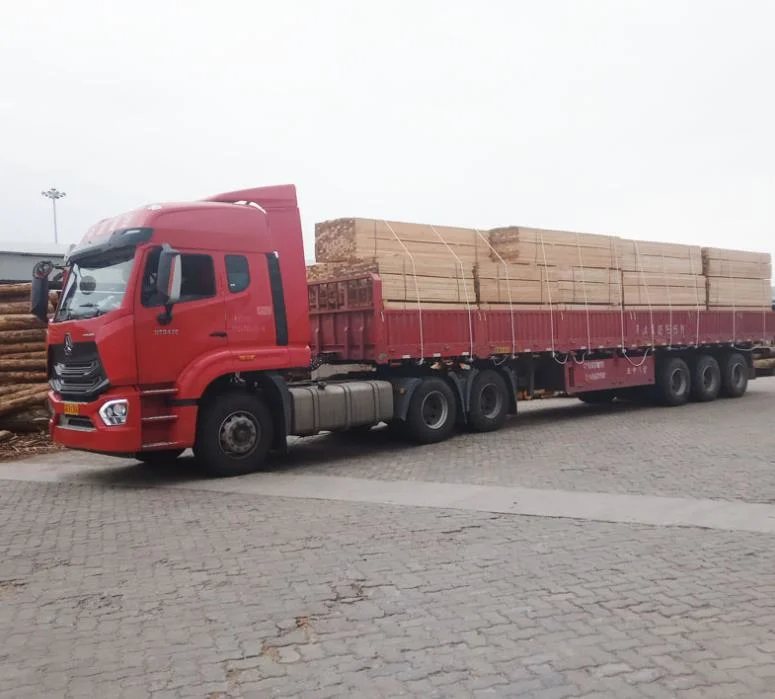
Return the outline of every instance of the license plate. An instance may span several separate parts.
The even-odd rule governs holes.
[[[78,403],[64,403],[63,411],[65,415],[72,415],[70,416],[79,415],[80,407]]]

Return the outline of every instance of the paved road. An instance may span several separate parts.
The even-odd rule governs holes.
[[[775,483],[773,433],[768,418],[775,395],[775,380],[759,380],[745,399],[671,410],[597,409],[569,402],[528,406],[523,417],[498,435],[462,436],[437,447],[395,450],[380,433],[358,443],[329,437],[297,443],[287,464],[274,464],[271,473],[224,481],[197,481],[185,460],[166,472],[103,458],[69,454],[0,468],[0,697],[271,697],[275,696],[566,697],[775,697],[775,549],[771,532]]]

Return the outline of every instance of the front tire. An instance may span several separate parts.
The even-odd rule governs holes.
[[[457,413],[457,404],[451,388],[442,378],[427,378],[416,389],[412,395],[404,428],[408,437],[413,441],[419,444],[427,444],[440,442],[445,440],[451,436],[455,428]]]
[[[200,467],[206,474],[218,477],[227,477],[249,473],[262,468],[273,441],[274,426],[270,412],[261,398],[248,392],[235,391],[214,396],[203,408],[198,427],[194,452]]]
[[[708,355],[699,355],[692,364],[691,391],[691,400],[698,402],[708,402],[714,400],[718,397],[721,387],[721,372],[718,361],[712,356]]]
[[[722,362],[721,373],[721,393],[724,397],[731,398],[737,398],[742,396],[746,392],[749,379],[749,372],[748,365],[743,355],[737,352],[733,352],[726,356]]]
[[[673,357],[660,362],[657,367],[656,388],[658,399],[663,405],[673,407],[683,405],[688,402],[691,390],[691,374],[687,363],[679,357]]]
[[[476,376],[473,382],[470,399],[469,424],[472,430],[478,432],[488,432],[500,429],[504,424],[508,416],[509,400],[506,383],[501,375],[497,371],[485,370]]]

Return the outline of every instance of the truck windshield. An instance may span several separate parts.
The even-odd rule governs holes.
[[[56,316],[55,321],[90,318],[105,314],[120,307],[126,291],[134,260],[135,248],[120,249],[109,256],[87,258],[73,262],[69,270],[68,278]]]

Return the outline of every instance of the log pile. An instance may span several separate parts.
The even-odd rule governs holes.
[[[670,308],[675,310],[718,309],[763,309],[771,307],[771,262],[768,254],[676,244],[631,240],[614,236],[512,226],[493,229],[483,233],[473,229],[360,219],[339,219],[316,224],[316,263],[308,268],[309,282],[344,278],[370,272],[382,280],[382,295],[387,308],[455,308],[476,305],[483,309],[516,306],[525,309],[555,308],[626,309]]]
[[[47,419],[45,401],[48,389],[46,367],[46,325],[30,314],[30,284],[0,285],[0,431],[18,434],[45,430]],[[55,298],[52,294],[50,309],[52,313]]]

